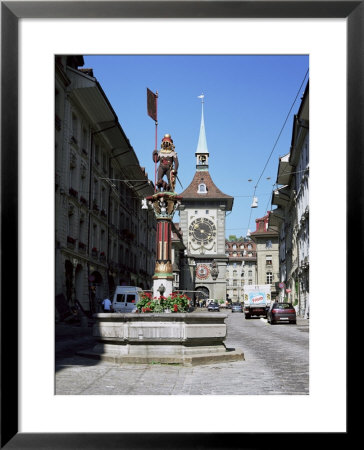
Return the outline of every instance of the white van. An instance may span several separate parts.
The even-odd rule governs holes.
[[[117,286],[113,297],[112,306],[113,311],[117,313],[131,313],[136,312],[137,308],[136,306],[138,301],[140,300],[140,296],[143,291],[141,288],[134,286]]]

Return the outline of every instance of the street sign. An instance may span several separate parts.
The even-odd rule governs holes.
[[[286,285],[282,282],[280,283],[279,284],[279,288],[283,289],[285,286]]]

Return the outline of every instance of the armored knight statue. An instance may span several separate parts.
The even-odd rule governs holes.
[[[162,140],[161,149],[153,151],[153,160],[155,163],[159,162],[156,186],[160,192],[163,188],[163,191],[174,192],[175,190],[176,178],[179,164],[177,154],[175,151],[175,147],[173,144],[173,140],[169,134],[165,134]],[[165,177],[166,175],[167,181],[163,180],[164,175]]]

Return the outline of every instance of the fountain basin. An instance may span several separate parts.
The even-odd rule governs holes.
[[[131,314],[107,313],[94,314],[95,322],[93,329],[93,335],[97,338],[98,342],[92,350],[80,352],[83,356],[95,358],[116,363],[153,363],[190,365],[229,361],[244,360],[242,349],[227,349],[224,343],[227,333],[227,327],[225,323],[226,314],[218,313],[135,313]]]

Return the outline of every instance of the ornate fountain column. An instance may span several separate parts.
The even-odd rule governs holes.
[[[159,297],[162,295],[167,297],[172,293],[173,283],[172,254],[171,248],[172,232],[172,222],[174,213],[182,198],[173,192],[159,192],[147,198],[147,200],[152,207],[157,221],[157,238],[156,259],[155,272],[153,278],[153,297]]]

